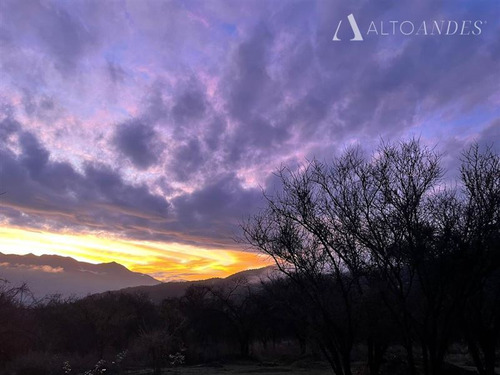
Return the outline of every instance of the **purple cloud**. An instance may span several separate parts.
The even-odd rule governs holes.
[[[11,225],[110,231],[133,238],[183,242],[203,246],[232,247],[238,219],[255,211],[261,203],[260,187],[274,187],[272,172],[283,163],[293,166],[309,157],[327,158],[354,142],[371,149],[382,138],[390,140],[417,134],[425,143],[438,144],[445,154],[446,165],[456,170],[456,158],[462,148],[474,140],[499,143],[500,83],[497,72],[500,60],[500,9],[495,0],[440,2],[430,0],[415,2],[246,1],[237,5],[229,1],[190,1],[185,3],[157,1],[123,2],[8,1],[0,2],[2,18],[0,33],[0,69],[5,73],[0,84],[0,191],[8,191],[0,202],[0,220]],[[388,36],[364,35],[364,42],[349,42],[351,30],[346,26],[349,13],[354,13],[363,33],[372,20],[376,25],[393,20],[480,20],[484,22],[481,36]],[[339,20],[344,20],[340,43],[331,41]]]
[[[139,169],[145,169],[157,163],[161,154],[161,145],[157,141],[157,137],[155,131],[146,123],[136,120],[119,125],[116,130],[113,141],[119,152],[131,160],[135,167]]]

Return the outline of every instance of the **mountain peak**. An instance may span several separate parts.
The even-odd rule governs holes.
[[[78,261],[70,257],[55,255],[38,255],[28,254],[24,255],[6,254],[0,253],[0,278],[5,279],[14,285],[25,282],[36,297],[41,298],[49,294],[60,294],[64,296],[84,296],[88,294],[120,289],[128,287],[151,285],[159,284],[159,281],[148,275],[130,271],[124,266],[114,261],[106,263],[95,264]]]

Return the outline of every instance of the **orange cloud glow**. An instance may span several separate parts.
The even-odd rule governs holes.
[[[214,277],[225,277],[243,270],[263,267],[270,264],[270,260],[260,254],[231,250],[206,249],[178,243],[166,243],[128,240],[107,235],[64,233],[56,233],[28,230],[12,227],[2,227],[0,231],[0,251],[4,253],[19,254],[33,253],[37,255],[46,254],[52,254],[72,257],[80,261],[98,263],[115,261],[134,271],[148,274],[162,281],[177,280],[196,280]]]

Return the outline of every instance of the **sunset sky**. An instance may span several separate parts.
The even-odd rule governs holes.
[[[443,152],[443,165],[455,174],[459,152],[472,142],[500,144],[500,2],[496,0],[468,1],[278,1],[160,1],[35,1],[1,0],[0,9],[0,194],[0,253],[60,254],[91,262],[116,261],[133,270],[148,273],[161,280],[194,279],[228,275],[244,269],[262,267],[270,261],[235,242],[240,221],[263,207],[262,189],[273,192],[278,186],[272,172],[282,165],[293,167],[313,157],[325,160],[354,144],[370,150],[382,139],[391,141],[415,135]],[[365,35],[371,20],[377,25],[391,20],[420,22],[438,20],[481,20],[481,35]],[[351,43],[352,33],[346,17],[353,13],[365,40]],[[339,21],[343,20],[339,42],[331,41]]]

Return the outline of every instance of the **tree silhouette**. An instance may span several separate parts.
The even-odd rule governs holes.
[[[395,323],[407,353],[409,374],[416,374],[415,344],[420,346],[424,373],[434,375],[442,373],[445,354],[458,329],[460,316],[473,297],[477,299],[486,279],[499,270],[498,255],[500,180],[499,158],[490,148],[481,153],[478,144],[463,153],[460,190],[447,187],[442,180],[443,172],[438,153],[414,139],[397,144],[382,144],[370,158],[364,157],[359,149],[351,149],[327,164],[314,160],[294,171],[284,168],[277,172],[284,190],[273,195],[265,195],[268,204],[266,209],[243,224],[244,240],[273,258],[279,269],[299,286],[316,310],[314,322],[320,334],[317,338],[335,373],[341,375],[351,375],[350,356],[353,345],[359,338],[363,320],[359,313],[359,307],[368,291],[375,287]],[[491,354],[496,340],[486,339],[497,332],[490,332],[469,341],[486,367],[491,368]],[[371,362],[372,373],[377,373],[379,365]]]

